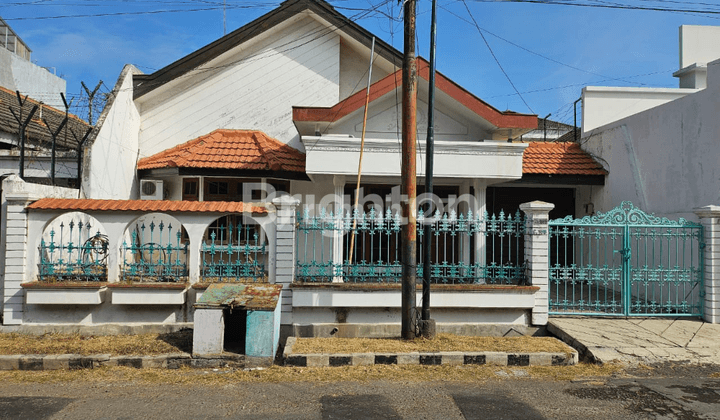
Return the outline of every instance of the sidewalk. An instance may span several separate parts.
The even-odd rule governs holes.
[[[699,319],[647,318],[554,317],[548,323],[548,331],[558,337],[578,350],[582,357],[600,363],[616,361],[631,365],[644,364],[654,364],[668,362],[684,362],[696,364],[720,364],[720,324],[708,324]]]

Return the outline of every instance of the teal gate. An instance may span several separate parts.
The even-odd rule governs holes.
[[[703,302],[703,229],[701,225],[681,219],[674,221],[648,214],[636,208],[629,202],[623,202],[620,206],[607,213],[575,219],[569,216],[549,222],[550,259],[549,264],[549,310],[551,314],[637,316],[702,316]]]

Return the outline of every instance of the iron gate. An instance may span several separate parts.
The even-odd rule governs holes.
[[[549,310],[551,314],[638,316],[702,316],[704,290],[703,285],[703,229],[701,225],[681,219],[674,221],[648,214],[634,207],[631,202],[623,202],[620,206],[609,212],[577,219],[570,217],[549,221],[550,254],[549,269]]]

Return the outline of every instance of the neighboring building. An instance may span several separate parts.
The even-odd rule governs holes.
[[[39,66],[31,61],[31,50],[1,17],[0,19],[0,86],[13,91],[19,90],[23,95],[27,95],[55,108],[63,109],[64,105],[61,98],[60,93],[65,94],[66,90],[66,81],[55,74],[55,68],[52,72],[47,68]]]
[[[608,211],[623,201],[631,201],[644,211],[673,219],[680,217],[697,220],[691,209],[720,203],[720,149],[718,141],[720,121],[717,117],[720,107],[717,99],[720,91],[720,27],[690,26],[680,26],[680,69],[673,74],[680,79],[680,88],[672,89],[643,88],[588,87],[583,90],[583,134],[581,142],[583,150],[597,157],[609,171],[605,185],[592,191],[595,210]]]

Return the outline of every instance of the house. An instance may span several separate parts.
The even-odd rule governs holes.
[[[128,64],[122,71],[84,151],[80,200],[69,200],[67,190],[36,190],[28,195],[19,179],[9,181],[8,218],[19,228],[7,239],[19,261],[6,268],[4,323],[21,324],[145,323],[182,326],[198,320],[196,309],[202,310],[201,322],[211,324],[230,319],[231,312],[212,312],[237,302],[253,302],[249,296],[227,296],[223,283],[273,283],[281,286],[274,309],[262,306],[287,335],[323,335],[337,327],[343,335],[393,336],[399,328],[399,233],[400,125],[401,53],[379,39],[371,58],[372,35],[321,0],[287,0],[271,12],[149,75]],[[439,330],[469,333],[531,331],[547,323],[547,261],[532,264],[540,255],[550,206],[536,203],[520,206],[525,211],[488,213],[490,188],[535,191],[537,186],[571,189],[572,200],[563,210],[573,213],[607,173],[589,156],[572,143],[529,144],[518,139],[537,128],[538,116],[498,110],[438,72],[436,103],[435,179],[438,211],[419,215],[422,223],[432,224],[436,235],[420,242],[432,250],[432,275],[437,288],[433,305]],[[418,57],[418,177],[423,177],[429,63]],[[373,62],[361,185],[364,200],[354,218],[349,201],[356,191],[367,65]],[[514,206],[530,201],[511,194]],[[565,190],[552,192],[560,200]]]
[[[583,106],[582,149],[597,157],[609,171],[605,185],[594,189],[592,200],[596,210],[608,211],[622,201],[631,201],[647,212],[673,219],[681,217],[691,220],[698,220],[692,209],[710,204],[720,204],[720,151],[717,140],[720,126],[716,116],[720,108],[717,98],[720,87],[720,27],[682,25],[679,30],[680,69],[672,75],[679,78],[679,88],[649,88],[587,87],[583,89]]]

